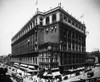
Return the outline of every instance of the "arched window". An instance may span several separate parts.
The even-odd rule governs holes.
[[[44,18],[40,17],[40,25],[43,25],[43,19]]]
[[[46,24],[49,24],[49,17],[46,17]]]
[[[56,22],[56,14],[53,14],[52,17],[52,21],[53,23]]]

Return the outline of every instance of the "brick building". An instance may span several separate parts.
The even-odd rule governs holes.
[[[12,55],[11,60],[18,63],[31,64],[35,66],[37,65],[38,66],[47,68],[51,67],[52,68],[56,68],[59,66],[64,66],[65,68],[70,65],[80,65],[85,63],[86,41],[86,33],[85,35],[86,26],[76,19],[71,15],[59,6],[58,7],[48,10],[50,11],[43,12],[37,11],[37,12],[26,24],[12,39],[12,45],[11,43],[12,51]]]

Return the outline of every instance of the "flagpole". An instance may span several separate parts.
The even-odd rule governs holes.
[[[84,12],[79,18],[80,21],[83,22],[84,25],[84,19],[83,21],[84,17]]]
[[[38,12],[38,0],[36,0],[35,6],[36,8],[36,12]]]

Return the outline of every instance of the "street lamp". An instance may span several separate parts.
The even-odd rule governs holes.
[[[60,41],[59,45],[60,43],[59,48],[61,51],[62,49],[62,43],[64,42]]]
[[[48,48],[49,56],[48,56],[50,59],[50,65],[48,69],[48,74],[46,75],[50,78],[54,77],[53,76],[51,72],[51,68],[52,60],[52,51],[51,53],[52,48],[50,44],[50,41],[49,44]]]
[[[38,49],[38,46],[36,41],[35,43],[35,51],[39,50]]]
[[[49,68],[51,71],[51,65],[52,61],[52,57],[51,53],[52,55],[51,50],[52,48],[49,41],[48,51],[49,55],[48,56],[50,59],[50,64]]]

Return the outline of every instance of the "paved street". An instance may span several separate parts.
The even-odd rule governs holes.
[[[82,79],[89,79],[87,77],[87,73],[84,73],[83,71],[83,73],[77,76],[72,76],[67,79],[68,80],[64,80],[61,82],[67,82],[76,81]],[[35,75],[34,76],[28,75],[27,77],[23,77],[23,82],[32,82],[37,80],[37,82],[39,82],[39,78]],[[3,66],[5,67],[9,68],[8,69],[7,75],[11,75],[10,76],[13,74],[11,73],[15,73],[19,70],[17,68],[9,66]],[[94,71],[94,76],[91,78],[98,77],[100,76],[100,66],[98,67],[92,68],[93,73]],[[10,77],[13,82],[19,82],[17,81],[13,78],[14,77]],[[46,80],[42,79],[41,78],[41,82],[46,82]],[[2,67],[1,65],[0,67]],[[55,82],[57,82],[56,80]]]

